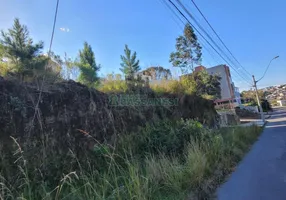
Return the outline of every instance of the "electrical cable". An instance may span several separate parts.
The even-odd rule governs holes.
[[[251,85],[251,82],[247,82],[249,81],[245,79],[246,78],[242,76],[234,67],[230,65],[228,61],[217,51],[214,47],[200,32],[189,20],[182,12],[174,3],[172,0],[168,0],[175,8],[185,19],[195,30],[207,43],[224,61],[241,77],[245,82]]]
[[[218,34],[214,29],[213,27],[202,12],[194,1],[195,0],[191,0],[194,5],[199,12],[207,23],[212,30],[218,38],[223,45],[231,55],[234,59],[240,66],[241,68],[245,70],[245,71],[248,75],[252,76],[241,64],[236,58],[233,54],[225,44]]]
[[[55,28],[57,17],[59,2],[59,0],[57,0],[56,8],[55,13],[54,20],[53,21],[53,25],[51,38],[49,48],[48,56],[50,57],[51,50],[53,41]]]
[[[234,67],[235,65],[234,63],[228,56],[220,47],[207,32],[200,24],[193,16],[186,8],[182,3],[180,0],[176,0],[183,9],[190,17],[195,23],[204,33],[208,38],[216,47],[216,48],[220,50],[220,51],[230,62]],[[247,74],[246,78],[249,75]],[[245,76],[246,74],[242,74]]]

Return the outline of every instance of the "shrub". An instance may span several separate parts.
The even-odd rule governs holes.
[[[151,89],[155,92],[159,94],[163,93],[180,94],[194,94],[195,92],[195,83],[186,77],[182,77],[182,79],[180,80],[163,80],[155,82],[150,84]]]
[[[164,121],[153,124],[149,124],[136,133],[132,133],[125,137],[120,138],[117,149],[105,144],[97,144],[91,152],[89,152],[81,158],[72,152],[61,152],[54,149],[49,149],[48,144],[53,142],[52,138],[43,137],[41,141],[33,141],[29,140],[18,142],[15,138],[13,147],[16,151],[13,155],[11,151],[2,152],[4,143],[0,142],[0,198],[10,200],[19,198],[24,199],[69,199],[73,200],[82,199],[120,199],[124,200],[133,199],[183,199],[210,199],[210,195],[232,170],[259,135],[261,128],[253,127],[224,128],[215,131],[203,129],[201,124],[193,120],[181,121]],[[44,153],[49,153],[48,157]],[[137,159],[138,155],[142,159]]]
[[[145,156],[149,154],[154,155],[162,154],[169,155],[178,155],[182,154],[185,147],[192,139],[200,136],[203,131],[203,127],[199,122],[191,120],[186,121],[182,120],[176,121],[168,120],[164,120],[152,124],[150,123],[143,127],[135,133],[128,134],[123,136],[120,140],[118,146],[122,149],[126,149],[136,155],[141,155]]]
[[[108,93],[115,93],[126,92],[128,88],[126,82],[123,80],[107,80],[102,82],[100,87],[98,89],[103,92]]]

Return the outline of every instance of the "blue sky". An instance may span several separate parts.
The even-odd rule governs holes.
[[[105,75],[112,72],[118,73],[120,65],[120,55],[123,54],[124,45],[128,44],[132,50],[136,50],[143,69],[151,65],[159,65],[171,69],[174,74],[176,70],[169,62],[169,54],[174,50],[176,37],[182,33],[182,26],[179,21],[160,0],[60,0],[58,17],[52,50],[58,54],[63,55],[65,51],[70,57],[76,57],[79,49],[83,47],[83,42],[86,41],[91,44],[95,53],[97,62],[103,65],[100,74]],[[263,1],[259,0],[196,0],[197,4],[228,47],[244,67],[258,78],[262,75],[271,58],[279,54],[280,58],[274,61],[264,79],[259,83],[259,87],[286,83],[286,42],[285,37],[286,29],[285,22],[286,14],[285,10],[286,4],[284,0]],[[0,0],[0,28],[5,30],[11,26],[14,18],[18,17],[23,24],[27,25],[35,41],[43,40],[47,49],[51,34],[52,24],[56,2],[56,0]],[[208,45],[203,51],[203,64],[207,67],[225,63]],[[207,25],[189,0],[181,0],[207,31],[211,33]],[[247,89],[248,85],[233,72],[233,80],[240,89]],[[250,82],[252,77],[243,75]]]

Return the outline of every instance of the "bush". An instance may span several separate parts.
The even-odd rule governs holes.
[[[155,82],[150,84],[151,89],[158,94],[166,93],[177,94],[193,94],[196,92],[195,89],[195,83],[186,77],[182,77],[182,79],[180,80],[163,80]]]
[[[126,150],[126,149],[134,155],[141,155],[144,157],[147,155],[157,155],[162,154],[170,156],[173,155],[181,155],[183,152],[187,144],[193,139],[200,136],[204,130],[202,125],[198,121],[189,120],[185,122],[184,120],[176,121],[168,120],[164,120],[158,122],[154,124],[148,124],[135,133],[125,135],[120,139],[119,144],[119,148]]]
[[[109,80],[102,82],[98,89],[103,92],[108,93],[115,93],[126,92],[128,88],[126,82],[123,80]]]
[[[160,94],[168,93],[173,94],[184,94],[185,89],[184,88],[180,81],[176,80],[160,80],[162,81],[151,83],[150,86],[151,88],[155,93]]]
[[[209,199],[210,195],[230,172],[248,150],[250,146],[257,138],[262,129],[254,126],[250,127],[226,128],[214,131],[203,129],[201,124],[195,121],[171,121],[164,121],[153,124],[149,124],[138,132],[121,138],[116,149],[106,144],[97,144],[92,151],[79,157],[73,151],[61,152],[55,148],[50,150],[48,144],[53,142],[52,138],[42,137],[41,141],[28,140],[19,142],[13,138],[13,144],[10,148],[16,151],[3,151],[3,145],[10,144],[0,141],[0,198],[7,200],[20,198],[24,199],[69,199],[74,200],[83,199],[143,199],[190,199]],[[48,151],[49,155],[45,155]]]

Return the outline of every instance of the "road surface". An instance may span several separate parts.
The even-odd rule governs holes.
[[[253,146],[249,153],[245,157],[238,166],[235,172],[233,172],[228,181],[219,188],[217,192],[217,196],[219,200],[286,200],[286,108],[280,108],[275,110],[265,127],[264,131],[257,142]]]

